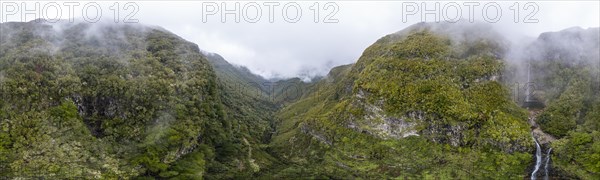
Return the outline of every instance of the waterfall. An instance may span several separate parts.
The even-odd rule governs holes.
[[[538,142],[533,135],[533,133],[532,132],[532,136],[536,145],[536,162],[534,170],[531,175],[531,179],[534,180],[536,179],[536,173],[538,172],[539,168],[541,165],[542,161],[542,157],[541,148]]]
[[[530,88],[531,84],[531,65],[532,64],[528,63],[528,70],[527,79],[525,99],[525,103],[527,103],[531,101],[531,96],[530,98],[531,92]]]
[[[545,165],[545,173],[544,180],[548,180],[548,167],[550,160],[550,154],[552,150],[552,148],[550,148],[547,153],[547,155]]]

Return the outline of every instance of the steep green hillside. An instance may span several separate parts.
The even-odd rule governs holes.
[[[255,105],[249,101],[240,101],[224,88],[204,55],[200,53],[198,47],[160,28],[137,25],[129,25],[70,23],[49,24],[30,22],[26,23],[1,23],[0,72],[1,93],[0,108],[0,173],[4,177],[82,178],[173,177],[185,179],[196,179],[204,177],[221,178],[254,173],[259,166],[267,162],[268,156],[259,150],[249,152],[251,148],[259,148],[264,135],[268,130],[268,113],[257,113],[263,109],[245,105]],[[251,159],[261,159],[256,163]],[[269,106],[257,106],[265,109]]]
[[[218,54],[202,52],[197,46],[159,27],[136,25],[69,23],[54,23],[0,23],[0,179],[320,179],[522,179],[530,176],[536,149],[551,153],[551,174],[563,178],[599,179],[600,172],[600,51],[600,32],[598,28],[583,29],[573,28],[558,32],[544,33],[519,56],[506,56],[512,52],[507,42],[489,26],[476,23],[420,23],[381,38],[365,50],[357,63],[333,68],[327,76],[306,83],[299,78],[268,80],[229,63]],[[521,87],[513,87],[513,81],[523,82],[523,63],[531,66],[531,79],[535,84],[533,97],[542,104],[541,109],[520,107],[524,95]],[[532,134],[542,147],[536,148]]]
[[[382,38],[365,50],[357,64],[334,69],[330,74],[311,95],[281,110],[278,116],[277,133],[272,141],[273,151],[280,157],[290,162],[290,166],[277,173],[274,177],[341,178],[477,178],[522,178],[531,159],[532,143],[526,119],[527,113],[510,100],[509,90],[501,82],[504,63],[499,55],[504,53],[502,41],[492,33],[471,35],[481,29],[476,25],[462,29],[448,25],[417,24],[402,31]],[[451,35],[450,31],[460,33]],[[327,83],[328,78],[335,79]]]

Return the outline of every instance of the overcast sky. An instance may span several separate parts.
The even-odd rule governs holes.
[[[286,77],[324,75],[334,66],[352,63],[358,59],[364,49],[383,36],[403,29],[408,26],[423,21],[436,21],[431,13],[423,19],[421,13],[426,9],[430,10],[435,9],[436,2],[427,1],[424,5],[421,1],[400,2],[382,1],[378,2],[362,1],[348,1],[328,3],[330,1],[289,1],[276,4],[271,1],[239,1],[239,23],[235,21],[235,15],[229,13],[223,23],[221,12],[225,9],[235,9],[236,3],[228,1],[224,5],[218,1],[208,1],[202,2],[190,1],[170,2],[154,1],[134,2],[137,8],[131,6],[125,1],[119,1],[119,24],[135,9],[140,10],[131,17],[146,25],[158,25],[198,45],[203,50],[220,54],[231,63],[248,67],[251,71],[266,77]],[[468,19],[492,24],[502,33],[514,40],[522,39],[526,37],[535,38],[540,33],[548,31],[557,31],[575,26],[586,28],[600,26],[600,1],[558,1],[529,3],[525,1],[515,2],[500,1],[496,2],[456,1],[444,1],[439,4],[439,21],[452,21],[459,18]],[[2,9],[2,21],[21,21],[23,17],[18,14],[10,15],[15,1],[3,1],[1,5]],[[103,17],[112,17],[115,2],[99,2]],[[52,7],[44,8],[48,1],[41,3],[40,10],[49,17],[56,17]],[[86,1],[74,8],[73,16],[80,19],[84,5],[93,1]],[[68,8],[62,2],[58,2],[62,7],[62,19],[68,18]],[[296,20],[296,7],[300,7],[301,16]],[[317,22],[314,21],[316,10],[319,9]],[[261,11],[260,19],[257,19],[257,8]],[[457,16],[457,8],[461,9],[461,15]],[[34,18],[25,16],[26,21]],[[28,8],[34,6],[28,1]],[[481,13],[487,8],[487,15]],[[500,14],[495,13],[499,6]],[[268,14],[272,7],[272,15]],[[474,10],[472,15],[468,12]],[[19,1],[18,6],[23,6]],[[247,21],[259,21],[254,23]]]

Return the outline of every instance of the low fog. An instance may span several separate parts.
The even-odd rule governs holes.
[[[183,1],[166,4],[158,2],[135,2],[139,10],[132,17],[138,20],[140,24],[159,26],[197,44],[202,51],[217,53],[233,64],[246,67],[253,72],[267,78],[279,78],[300,77],[307,80],[315,76],[323,76],[333,67],[354,62],[359,58],[363,50],[381,37],[399,31],[418,22],[436,22],[434,15],[422,15],[418,13],[411,15],[403,14],[403,2],[335,2],[338,11],[329,17],[338,21],[333,23],[323,23],[324,18],[332,12],[333,8],[325,9],[326,2],[319,2],[319,23],[314,23],[314,6],[316,2],[296,2],[301,8],[302,13],[300,21],[293,23],[284,21],[281,8],[288,2],[281,2],[275,9],[272,24],[268,18],[267,7],[262,7],[262,19],[255,23],[246,22],[242,16],[240,22],[236,22],[233,15],[226,15],[226,22],[222,22],[220,14],[208,15],[203,19],[202,2]],[[599,26],[599,2],[586,2],[534,2],[538,9],[535,13],[530,9],[524,9],[525,2],[497,2],[501,9],[501,14],[490,13],[485,18],[482,14],[482,8],[487,2],[482,2],[474,8],[473,16],[469,17],[468,7],[463,6],[463,2],[456,2],[461,8],[462,12],[461,16],[452,8],[439,14],[440,24],[448,24],[449,17],[461,17],[460,26],[444,26],[441,30],[451,32],[457,27],[466,27],[473,28],[474,24],[485,24],[481,29],[454,37],[459,38],[488,35],[501,40],[507,47],[504,57],[512,63],[520,63],[527,59],[540,59],[534,54],[539,54],[536,49],[539,45],[532,45],[542,33],[559,31],[574,27],[587,28]],[[110,8],[113,2],[99,2],[103,8],[102,21],[95,23],[103,25],[114,23]],[[36,17],[30,16],[23,18],[17,15],[3,17],[3,21],[29,21]],[[436,2],[408,2],[421,8],[431,9],[435,7]],[[548,37],[556,41],[566,40],[559,45],[573,47],[569,37]],[[232,7],[236,6],[234,2],[216,2],[212,5]],[[514,4],[519,3],[520,14],[515,18]],[[498,22],[488,22],[489,17],[499,16]],[[94,37],[93,29],[97,26],[92,26],[87,31],[90,37]],[[524,22],[529,15],[538,22]],[[440,2],[440,11],[447,4],[452,2]],[[567,56],[576,56],[579,52],[571,52]],[[81,14],[76,13],[74,19],[81,19]],[[120,16],[129,15],[129,11],[123,11]],[[249,2],[239,2],[242,7]],[[60,26],[53,25],[59,32]],[[484,34],[492,31],[495,34]],[[590,43],[598,42],[591,39]]]
[[[200,12],[192,13],[199,16],[190,17],[186,8],[181,9],[182,6],[161,6],[163,12],[170,12],[163,15],[157,16],[149,15],[150,19],[140,18],[140,22],[150,22],[155,21],[166,22],[160,25],[198,44],[201,49],[220,54],[227,60],[235,64],[246,66],[252,71],[268,78],[325,75],[332,67],[355,62],[366,48],[381,37],[401,30],[409,26],[423,21],[420,15],[407,16],[406,22],[403,21],[402,2],[335,2],[339,7],[339,11],[334,17],[338,19],[339,23],[312,23],[312,12],[308,8],[315,2],[298,2],[304,10],[303,19],[297,23],[289,23],[282,21],[280,17],[275,15],[275,24],[264,21],[253,23],[228,21],[224,23],[220,22],[219,16],[208,16],[207,23],[201,22]],[[598,2],[576,2],[572,3],[550,2],[536,2],[540,10],[532,17],[540,22],[534,23],[524,23],[523,20],[529,11],[525,11],[522,2],[519,22],[515,24],[510,8],[514,2],[498,2],[502,10],[502,15],[499,21],[494,23],[486,22],[481,13],[482,3],[474,12],[473,21],[487,24],[502,36],[511,46],[525,44],[532,42],[543,32],[558,31],[576,26],[586,28],[599,26],[599,7]],[[462,6],[462,19],[468,19],[467,8]],[[201,7],[201,3],[191,4],[186,2],[187,7]],[[430,22],[435,21],[433,16],[427,15],[424,20]],[[149,4],[139,7],[156,8],[155,4]],[[435,2],[427,2],[425,6],[433,7]],[[440,17],[440,23],[444,23],[444,18]],[[441,2],[440,8],[447,2]],[[180,17],[172,20],[172,16]],[[422,2],[416,2],[420,7]],[[324,17],[326,11],[321,11]]]

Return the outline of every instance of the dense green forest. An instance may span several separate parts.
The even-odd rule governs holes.
[[[26,178],[69,179],[412,179],[522,179],[530,176],[536,148],[531,129],[540,127],[552,140],[541,142],[545,151],[552,149],[552,175],[558,178],[583,179],[600,179],[600,69],[598,28],[567,30],[543,34],[526,48],[535,50],[511,60],[509,46],[499,33],[480,24],[420,23],[381,38],[365,50],[356,63],[333,68],[326,76],[306,82],[299,79],[267,80],[242,67],[230,64],[221,55],[201,51],[199,47],[159,27],[134,24],[39,23],[33,22],[0,23],[0,179]],[[522,81],[523,60],[527,60],[536,86],[534,98],[545,106],[534,109],[523,107],[521,88],[513,88],[514,81]],[[535,128],[527,122],[533,111],[538,112]]]
[[[504,51],[501,46],[482,36],[462,41],[454,41],[445,34],[432,32],[427,24],[418,24],[402,31],[382,38],[366,50],[356,64],[334,69],[328,78],[333,78],[333,83],[323,83],[319,89],[321,96],[311,96],[281,110],[278,116],[281,123],[272,145],[280,150],[276,152],[311,173],[299,171],[282,171],[282,177],[305,175],[309,178],[326,178],[343,179],[355,177],[374,179],[394,177],[399,178],[457,178],[461,179],[482,178],[522,178],[531,158],[532,143],[526,121],[526,112],[509,99],[509,91],[497,80],[503,71],[504,63],[494,55]]]
[[[212,66],[196,45],[186,41],[160,28],[137,25],[123,25],[63,24],[53,25],[32,22],[28,23],[2,23],[2,41],[0,69],[2,99],[0,112],[1,122],[0,173],[5,177],[100,178],[136,177],[198,179],[203,177],[230,178],[252,174],[260,170],[260,166],[271,163],[270,156],[262,151],[265,133],[269,132],[269,120],[273,107],[269,104],[260,104],[254,99],[239,98],[240,94],[228,89],[218,78]],[[64,29],[59,33],[56,26]],[[259,157],[256,163],[252,157]]]

